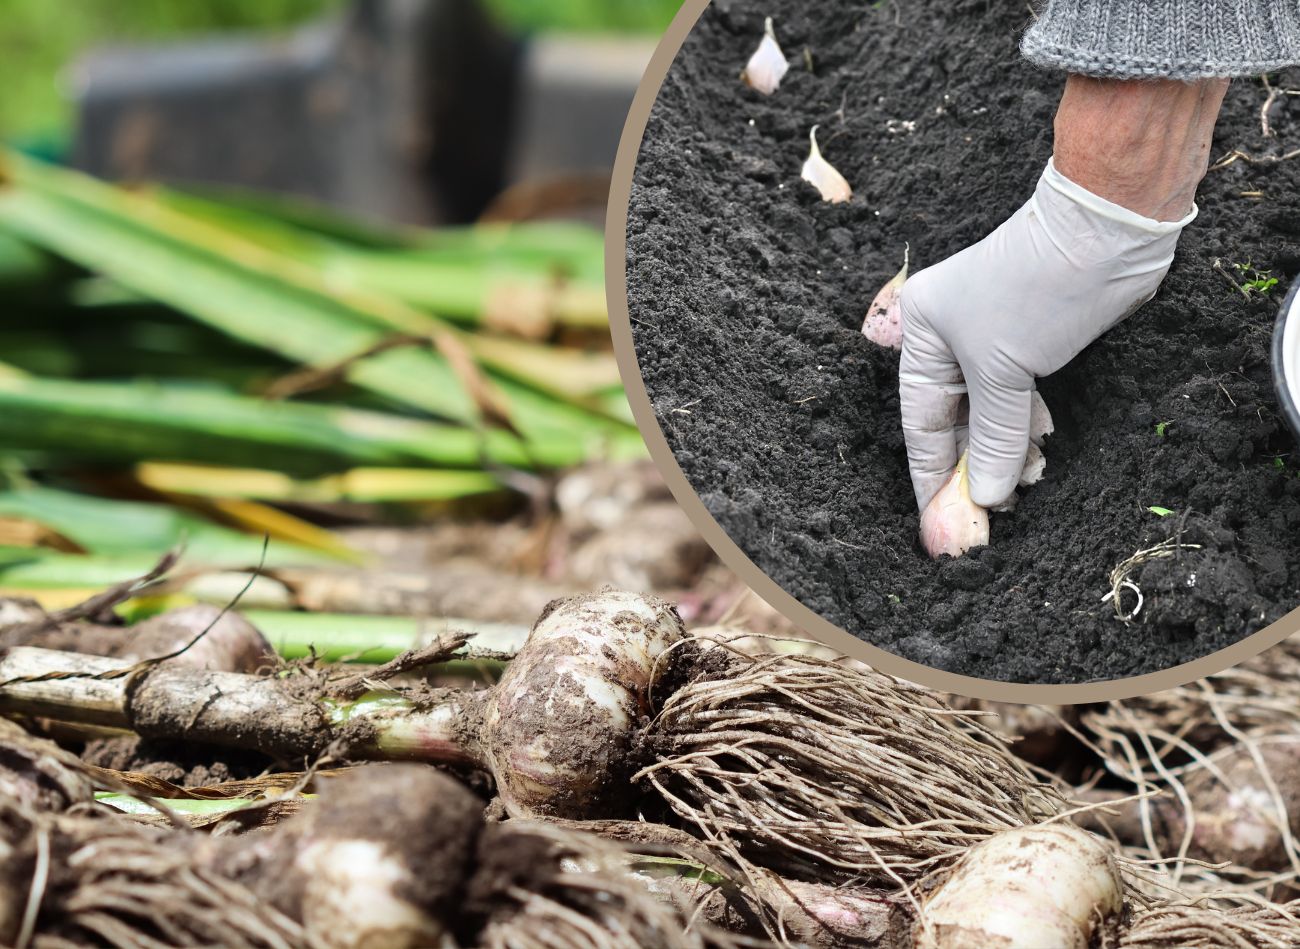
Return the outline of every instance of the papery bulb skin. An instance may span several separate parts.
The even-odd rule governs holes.
[[[772,17],[767,17],[765,23],[765,33],[758,47],[751,57],[741,75],[742,80],[750,87],[765,95],[771,95],[777,91],[781,81],[789,69],[789,64],[776,39]]]
[[[654,596],[609,590],[555,601],[543,613],[487,702],[481,736],[500,799],[512,818],[615,816],[628,792],[627,782],[618,778],[630,755],[638,723],[650,713],[649,694],[663,668],[658,657],[687,634],[674,606]]]
[[[995,946],[1004,949],[1085,949],[1096,944],[1097,932],[1122,913],[1124,887],[1112,844],[1066,822],[1010,829],[996,833],[971,847],[943,884],[926,897],[918,922],[916,940],[917,949],[984,949]]]
[[[802,169],[802,179],[817,188],[824,201],[831,203],[846,203],[852,196],[852,189],[847,181],[821,154],[816,137],[819,126],[814,126],[810,133],[810,153]]]
[[[989,540],[989,528],[988,511],[971,500],[967,470],[967,456],[963,455],[950,479],[932,499],[921,514],[920,531],[923,546],[932,559],[946,554],[957,558],[976,546],[986,545]]]

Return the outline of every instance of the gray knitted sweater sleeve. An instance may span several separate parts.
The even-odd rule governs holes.
[[[1021,51],[1032,63],[1091,76],[1117,78],[1169,78],[1183,80],[1256,75],[1300,63],[1300,0],[1044,0],[1037,19],[1022,39]]]

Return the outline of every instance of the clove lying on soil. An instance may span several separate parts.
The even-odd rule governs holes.
[[[782,79],[788,71],[789,64],[776,38],[772,17],[767,17],[765,21],[764,33],[759,45],[751,57],[742,73],[741,78],[748,86],[765,95],[770,95],[776,92]]]
[[[823,156],[819,148],[816,137],[819,126],[814,125],[810,132],[810,153],[803,166],[801,175],[802,179],[815,187],[825,202],[832,203],[844,203],[852,198],[852,188],[842,174],[833,167]]]

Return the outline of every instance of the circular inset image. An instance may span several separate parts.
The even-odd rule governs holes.
[[[956,691],[981,692],[976,679],[1039,686],[1123,681],[1128,694],[1218,670],[1283,638],[1289,624],[1273,625],[1300,602],[1300,451],[1274,387],[1273,327],[1300,264],[1300,94],[1300,18],[1287,14],[1277,31],[1201,57],[1168,50],[1220,50],[1200,26],[1087,19],[1095,3],[973,4],[719,1],[685,10],[648,75],[625,133],[611,212],[610,297],[634,410],[666,476],[724,558],[776,606],[819,636],[856,636],[877,666]]]

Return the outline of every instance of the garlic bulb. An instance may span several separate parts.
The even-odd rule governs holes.
[[[920,530],[922,545],[933,559],[943,555],[960,556],[973,547],[985,545],[989,542],[989,526],[988,511],[971,500],[967,470],[967,455],[963,453],[950,480],[931,500],[921,515]]]
[[[752,88],[765,95],[770,95],[776,91],[782,79],[789,69],[789,64],[776,39],[772,17],[766,17],[764,35],[757,49],[751,57],[741,75],[742,80]]]
[[[880,346],[897,350],[901,350],[902,340],[901,307],[900,301],[902,289],[908,277],[909,249],[906,244],[903,267],[879,292],[870,305],[862,327],[863,334],[870,340]]]
[[[852,195],[852,190],[849,184],[839,172],[822,157],[816,138],[816,133],[819,126],[814,126],[810,133],[811,152],[802,169],[802,179],[816,187],[824,200],[831,203],[840,203],[848,201]]]
[[[1067,822],[1003,830],[972,846],[946,881],[930,895],[919,916],[918,949],[963,949],[996,946],[1006,949],[1088,949],[1101,929],[1123,910],[1123,884],[1111,844]]]

